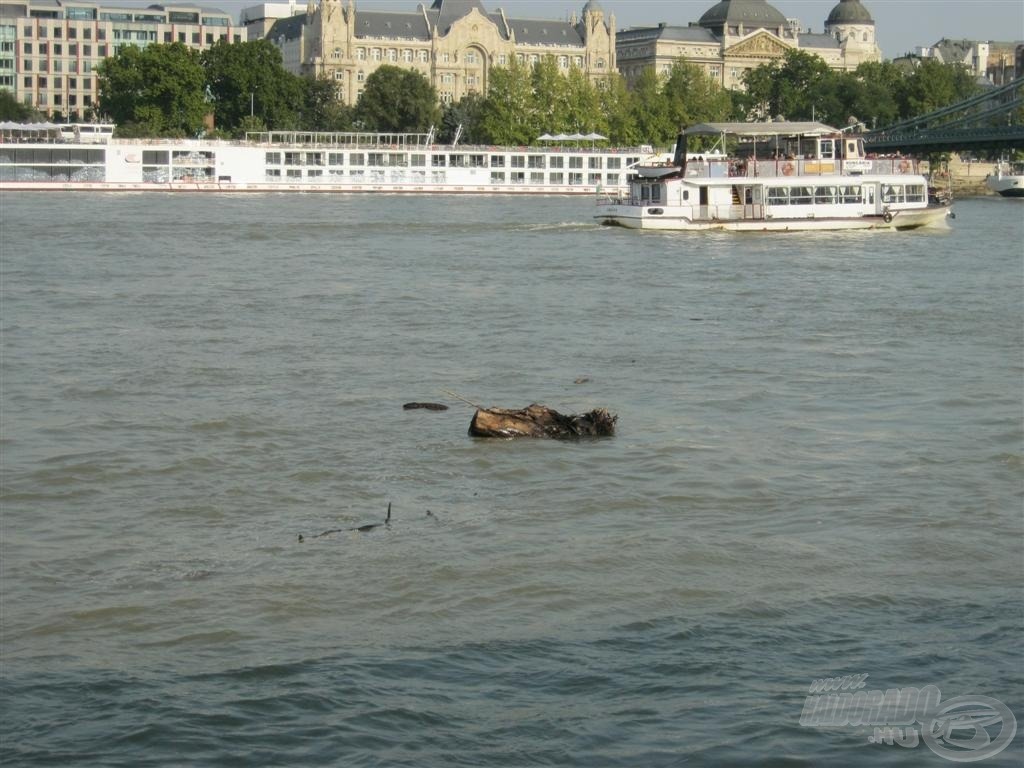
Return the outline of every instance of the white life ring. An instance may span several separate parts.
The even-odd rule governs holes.
[[[886,224],[891,223],[893,219],[893,215],[891,212],[887,211],[883,214],[883,219]]]

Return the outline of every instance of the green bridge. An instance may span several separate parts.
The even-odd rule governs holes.
[[[881,153],[902,152],[920,154],[977,150],[995,150],[1024,149],[1024,96],[1024,76],[951,106],[865,134],[865,145],[868,151]]]

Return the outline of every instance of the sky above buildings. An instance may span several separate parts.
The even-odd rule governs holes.
[[[921,47],[931,46],[943,38],[1007,42],[1024,41],[1024,0],[861,0],[876,22],[878,42],[886,59],[892,59]],[[616,16],[616,26],[620,29],[632,26],[653,26],[661,22],[684,26],[699,19],[718,0],[599,0],[606,12]],[[483,0],[484,6],[492,11],[502,7],[509,16],[532,18],[563,19],[581,10],[585,0]],[[770,0],[771,4],[788,17],[800,20],[802,29],[820,33],[824,31],[824,22],[838,0]],[[415,11],[420,1],[429,6],[433,0],[356,0],[357,8],[364,10]],[[262,0],[193,0],[201,5],[219,8],[237,16],[243,7],[255,5]],[[110,4],[143,6],[159,0],[107,0]],[[306,8],[306,0],[295,0],[298,8]]]
[[[1004,41],[1024,41],[1024,0],[861,0],[875,21],[878,41],[885,58],[892,59],[919,47],[930,46],[943,38]],[[684,26],[699,19],[718,0],[599,0],[606,12],[615,14],[617,27],[652,26],[660,22]],[[509,16],[564,19],[573,12],[578,14],[586,0],[482,0],[488,10],[504,9]],[[823,33],[825,20],[839,0],[769,0],[772,5],[789,18],[799,18],[802,28]],[[383,10],[415,10],[420,0],[356,0],[357,8]],[[433,0],[422,0],[427,6]]]

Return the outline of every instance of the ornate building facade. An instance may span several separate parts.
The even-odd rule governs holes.
[[[761,65],[783,58],[788,50],[796,49],[819,56],[834,70],[854,70],[861,62],[882,60],[881,52],[877,46],[874,20],[859,0],[840,0],[826,20],[823,34],[803,31],[799,22],[787,18],[765,0],[723,0],[712,7],[696,22],[684,27],[664,24],[651,28],[639,28],[622,31],[616,36],[619,68],[629,84],[634,83],[642,71],[653,67],[659,73],[668,71],[679,58],[698,65],[726,89],[742,90],[744,73]]]
[[[277,21],[266,36],[282,50],[285,67],[294,72],[333,79],[337,83],[340,99],[351,105],[357,101],[367,77],[382,65],[400,66],[423,73],[445,102],[457,101],[470,92],[486,92],[492,68],[508,65],[513,59],[529,64],[550,55],[565,73],[575,66],[595,80],[616,72],[615,15],[607,16],[597,0],[588,0],[579,16],[565,21],[509,18],[503,10],[488,11],[480,0],[436,0],[428,7],[422,3],[413,13],[358,11],[355,0],[322,0],[317,8],[311,1],[305,13]]]

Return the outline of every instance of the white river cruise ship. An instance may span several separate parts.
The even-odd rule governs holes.
[[[0,127],[0,190],[37,190],[394,193],[491,194],[593,194],[599,191],[626,191],[629,169],[641,163],[661,162],[670,155],[655,152],[651,147],[596,148],[596,140],[583,136],[562,137],[560,145],[519,147],[439,145],[431,134],[276,132],[249,134],[244,141],[113,138],[113,126],[2,123]]]

